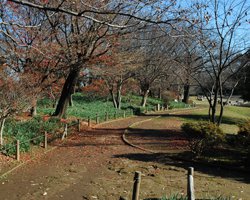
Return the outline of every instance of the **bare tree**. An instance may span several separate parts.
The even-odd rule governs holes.
[[[210,106],[209,110],[210,116],[210,120],[214,123],[221,124],[224,108],[223,98],[225,87],[232,76],[234,76],[240,72],[247,64],[239,65],[235,65],[235,62],[241,58],[249,47],[249,38],[246,30],[249,23],[247,18],[247,14],[250,8],[248,1],[244,0],[239,2],[231,1],[223,1],[213,0],[201,8],[199,8],[200,19],[196,27],[200,34],[198,37],[202,49],[201,54],[204,64],[197,74],[196,79],[199,84],[202,88],[208,100]],[[218,101],[219,103],[220,109],[218,118],[216,117]],[[203,81],[206,76],[209,82]]]

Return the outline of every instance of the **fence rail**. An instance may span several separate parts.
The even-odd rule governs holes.
[[[2,139],[2,145],[0,145],[0,153],[6,155],[6,156],[13,155],[15,156],[16,160],[20,161],[20,153],[22,149],[21,147],[26,144],[30,144],[35,141],[38,140],[38,142],[34,142],[43,146],[46,150],[48,147],[48,135],[47,131],[45,131],[39,135],[29,139],[20,141],[20,138],[15,138],[11,139],[12,141],[5,144],[4,145],[3,138]],[[89,116],[87,120],[88,126],[91,126],[91,121],[95,121],[97,123],[96,124],[110,120],[119,118],[133,115],[133,110],[128,110],[130,111],[125,112],[127,111],[106,112],[105,114],[101,115],[98,113],[96,113],[95,117],[91,116]],[[50,134],[53,139],[61,138],[63,141],[68,135],[68,129],[72,127],[77,126],[77,129],[79,133],[81,130],[81,122],[85,120],[78,119],[75,121],[73,121],[64,125],[63,132],[58,135],[58,132],[54,133],[55,134]]]

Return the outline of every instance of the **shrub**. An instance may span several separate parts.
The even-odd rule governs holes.
[[[16,143],[15,145],[16,140],[20,140],[20,151],[23,152],[27,152],[30,148],[30,144],[32,143],[36,145],[38,145],[42,142],[44,138],[43,136],[43,132],[46,131],[49,133],[55,133],[60,128],[62,124],[59,119],[53,118],[48,119],[50,120],[45,121],[39,116],[38,116],[28,121],[23,122],[19,122],[14,120],[8,120],[6,124],[5,131],[5,133],[8,139],[8,144],[4,145],[2,149],[4,153],[8,155],[13,154],[16,152]]]
[[[248,120],[243,123],[239,125],[238,138],[238,142],[239,140],[240,145],[242,145],[242,146],[247,148],[247,155],[245,165],[249,170],[250,168],[250,120]]]
[[[206,150],[209,150],[216,146],[223,141],[224,137],[223,131],[216,125],[212,123],[201,121],[203,122],[191,123],[184,123],[181,128],[187,135],[188,140],[191,151],[193,152],[195,156],[199,156],[203,154]]]
[[[238,135],[241,136],[248,138],[250,137],[250,120],[246,120],[248,121],[243,122],[245,123],[239,124],[239,128]]]

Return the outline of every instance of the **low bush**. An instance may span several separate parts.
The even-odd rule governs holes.
[[[239,124],[239,129],[237,137],[238,137],[238,141],[242,147],[246,148],[247,150],[247,155],[245,164],[246,168],[250,169],[250,120],[248,120],[243,123]]]
[[[2,151],[6,154],[8,155],[13,154],[16,152],[16,140],[20,140],[20,151],[22,152],[26,152],[30,149],[30,145],[31,143],[35,145],[36,145],[40,144],[43,140],[44,139],[43,134],[45,131],[49,133],[54,133],[59,130],[62,125],[62,124],[59,119],[55,118],[50,118],[49,120],[45,121],[39,116],[30,120],[22,122],[13,120],[8,120],[5,127],[4,131],[6,139],[6,144],[2,147]]]
[[[196,156],[201,156],[204,152],[213,148],[219,144],[224,141],[224,136],[223,132],[218,126],[214,124],[209,122],[201,121],[202,122],[190,123],[184,123],[181,128],[186,133],[188,141],[189,141],[189,146],[191,150],[194,154]]]

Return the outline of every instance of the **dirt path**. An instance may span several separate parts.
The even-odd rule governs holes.
[[[120,196],[131,198],[131,194],[133,181],[133,175],[136,170],[143,172],[141,192],[140,195],[141,199],[146,199],[156,197],[161,197],[167,194],[185,193],[186,185],[186,167],[191,164],[173,161],[164,156],[164,153],[151,154],[134,148],[124,144],[121,138],[125,128],[134,123],[151,118],[149,116],[138,117],[125,119],[103,124],[97,126],[95,130],[81,132],[72,134],[63,144],[54,144],[59,147],[40,158],[28,163],[11,174],[0,182],[0,198],[11,200],[17,199],[26,200],[53,199],[77,200],[83,199],[118,200]],[[238,199],[246,200],[250,199],[250,187],[249,180],[245,174],[240,174],[203,167],[199,166],[195,166],[195,181],[197,197],[203,197],[222,194]],[[154,130],[163,132],[164,127],[158,128],[166,119],[153,120],[145,125],[138,123],[136,129],[144,129],[145,134],[150,129],[150,136]],[[138,142],[143,139],[151,143],[156,143],[162,141],[161,136],[157,142],[157,137],[152,138],[143,135],[134,137],[129,136],[134,142]],[[176,131],[172,126],[169,130]],[[174,124],[174,121],[170,121],[170,124]],[[179,124],[176,120],[175,124]]]

